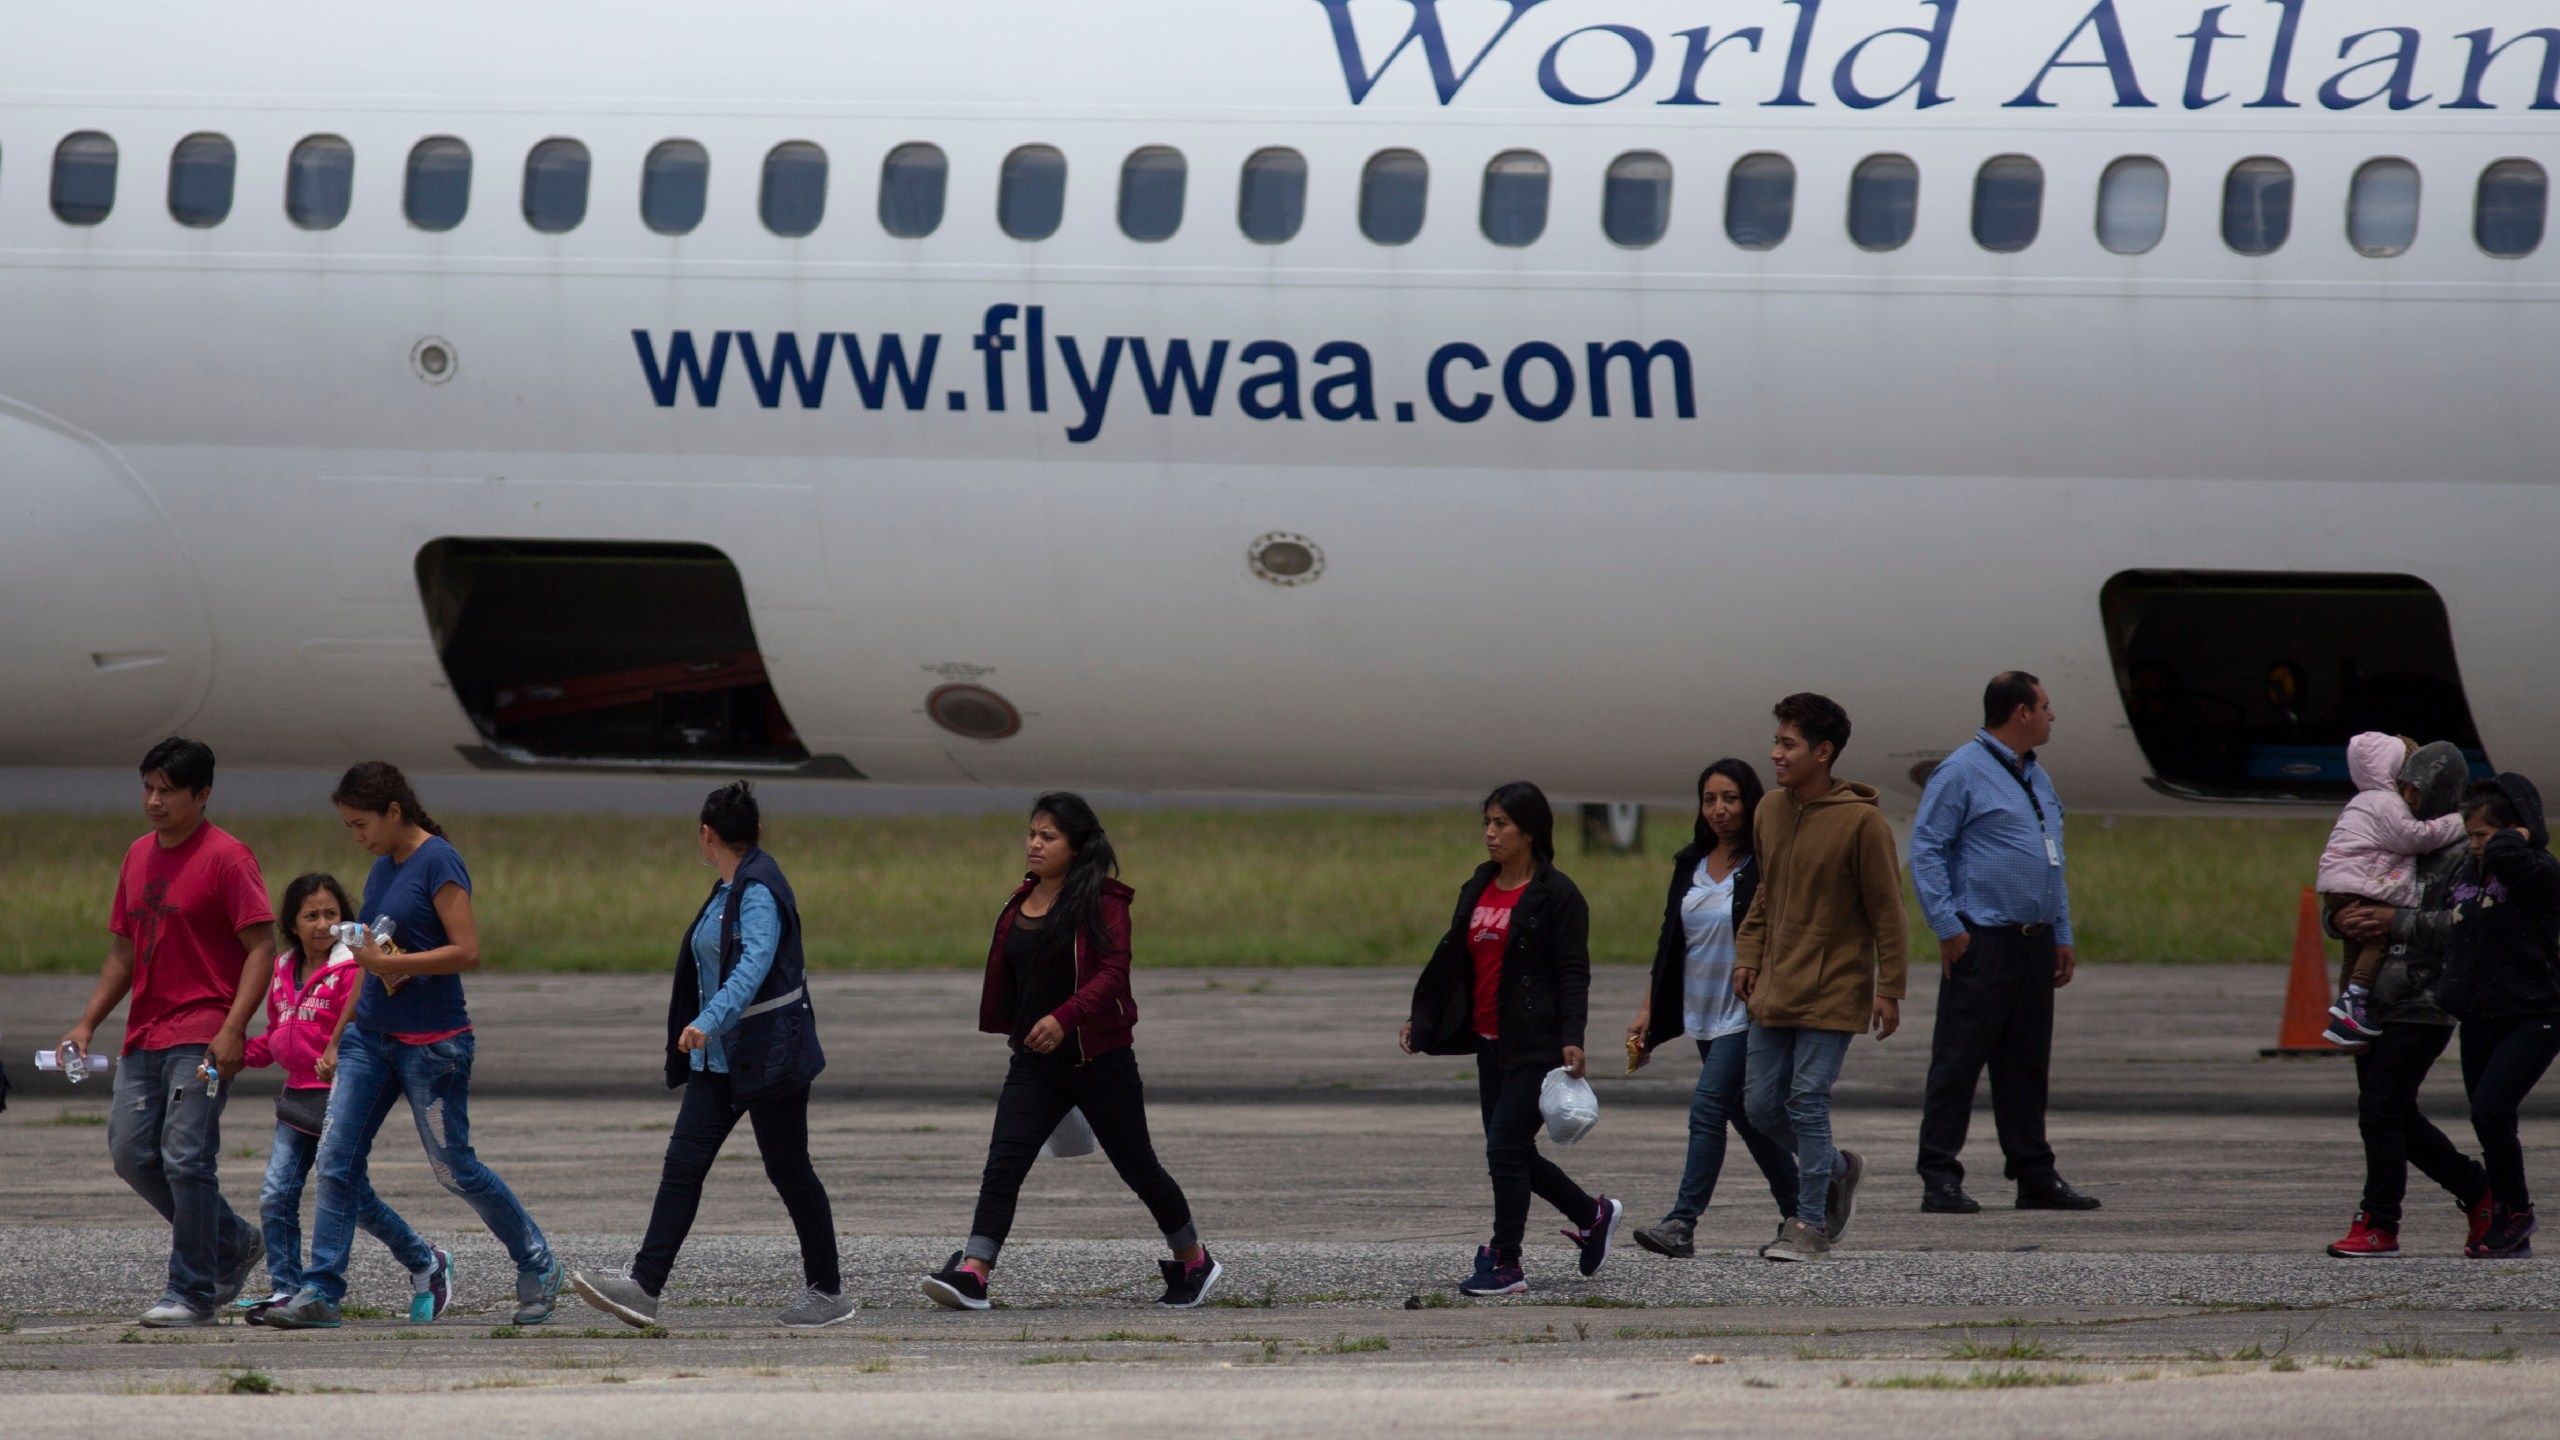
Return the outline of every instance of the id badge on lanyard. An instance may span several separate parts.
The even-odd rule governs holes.
[[[2008,773],[2024,790],[2039,824],[2039,830],[2049,867],[2059,869],[2063,863],[2058,841],[2047,827],[2047,819],[2040,800],[2021,767],[2012,767],[2006,758],[1987,742],[1981,742],[1985,750],[1992,754],[2004,772]]]

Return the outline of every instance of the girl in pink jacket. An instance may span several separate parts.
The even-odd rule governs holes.
[[[2315,884],[2331,914],[2359,899],[2405,908],[2417,903],[2416,860],[2464,837],[2458,813],[2423,822],[2413,812],[2416,790],[2398,780],[2403,766],[2417,747],[2410,738],[2366,731],[2353,737],[2347,747],[2348,772],[2358,791],[2345,806],[2332,831],[2319,862]],[[2369,1021],[2366,1001],[2389,945],[2387,939],[2346,940],[2348,967],[2345,991],[2330,1011],[2334,1021],[2323,1036],[2332,1044],[2359,1049],[2380,1033]]]
[[[267,1029],[246,1044],[245,1066],[281,1065],[286,1085],[276,1104],[277,1124],[259,1203],[271,1294],[238,1302],[248,1322],[256,1325],[269,1307],[288,1301],[301,1287],[300,1202],[327,1112],[339,1038],[361,992],[364,972],[332,932],[354,912],[342,885],[330,875],[314,873],[293,879],[276,909],[281,943],[267,997]],[[414,1290],[407,1318],[414,1324],[438,1319],[451,1301],[454,1262],[448,1251],[431,1246],[360,1179],[359,1225],[385,1243],[411,1276]]]

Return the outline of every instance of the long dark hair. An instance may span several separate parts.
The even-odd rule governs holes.
[[[1721,776],[1732,781],[1739,790],[1743,814],[1737,849],[1745,858],[1754,854],[1754,821],[1757,808],[1766,791],[1755,770],[1749,763],[1738,758],[1726,757],[1713,762],[1699,774],[1694,792],[1697,803],[1692,842],[1675,856],[1676,863],[1683,866],[1698,864],[1717,847],[1719,839],[1703,814],[1704,787],[1710,779]]]
[[[336,900],[342,921],[358,919],[355,907],[341,883],[330,874],[313,872],[299,875],[286,886],[277,909],[276,922],[281,945],[296,957],[296,975],[301,974],[301,962],[305,953],[302,938],[297,929],[299,912],[313,895],[325,892]]]
[[[1108,940],[1102,926],[1100,905],[1104,881],[1118,871],[1116,853],[1095,811],[1079,794],[1064,791],[1041,794],[1031,807],[1030,819],[1047,815],[1071,846],[1072,856],[1057,899],[1042,930],[1041,949],[1048,954],[1071,944],[1074,936],[1083,932],[1098,947]]]
[[[1499,786],[1487,796],[1480,807],[1480,813],[1499,806],[1514,825],[1529,835],[1534,858],[1543,865],[1554,860],[1553,828],[1554,824],[1552,808],[1540,788],[1529,781],[1514,781]]]
[[[379,760],[362,762],[348,768],[330,798],[333,803],[369,813],[387,815],[392,806],[397,804],[405,821],[440,839],[445,833],[426,811],[409,781],[395,765]]]

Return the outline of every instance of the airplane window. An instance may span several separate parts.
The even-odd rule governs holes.
[[[2483,251],[2497,258],[2518,258],[2532,254],[2543,241],[2547,219],[2548,183],[2544,167],[2527,159],[2504,159],[2487,166],[2480,179],[2476,195],[2475,240]]]
[[[1863,249],[1878,252],[1896,250],[1908,242],[1915,229],[1919,174],[1916,164],[1905,156],[1880,153],[1862,161],[1853,173],[1850,193],[1849,232],[1854,244]]]
[[[331,135],[312,135],[299,142],[289,156],[286,180],[285,205],[289,220],[299,228],[315,231],[331,230],[343,222],[351,206],[353,149],[344,139]]]
[[[671,139],[654,146],[644,160],[640,211],[645,225],[653,232],[664,235],[685,235],[696,229],[707,212],[708,155],[703,146],[690,140]]]
[[[2238,162],[2226,177],[2222,231],[2227,244],[2239,254],[2262,257],[2281,248],[2289,238],[2293,196],[2293,173],[2283,160],[2259,156]]]
[[[2360,254],[2371,257],[2399,256],[2413,245],[2418,232],[2421,180],[2417,167],[2403,159],[2375,159],[2360,167],[2354,177],[2349,201],[2348,228],[2350,243]]]
[[[574,230],[583,220],[587,206],[591,162],[587,148],[575,139],[555,138],[540,142],[528,153],[523,176],[522,209],[527,223],[540,233],[557,234]]]
[[[409,157],[404,200],[405,216],[414,227],[431,232],[449,231],[461,223],[468,210],[472,160],[468,146],[456,137],[440,136],[423,139],[414,146]]]
[[[91,131],[69,134],[58,144],[54,159],[51,186],[51,206],[57,218],[67,224],[89,226],[101,223],[113,209],[119,151],[114,141],[103,133]]]
[[[932,144],[912,143],[893,148],[884,159],[878,200],[880,221],[886,233],[899,238],[919,238],[932,234],[940,225],[944,213],[948,168],[944,152]]]
[[[1041,240],[1055,233],[1062,220],[1067,164],[1059,150],[1042,144],[1019,147],[1006,157],[1000,176],[998,223],[1008,236],[1022,240]]]
[[[1425,223],[1429,166],[1422,156],[1410,150],[1396,149],[1377,152],[1363,170],[1359,208],[1359,225],[1365,237],[1379,245],[1398,246],[1412,241]]]
[[[204,131],[180,139],[172,151],[167,198],[172,219],[191,228],[208,228],[222,223],[232,207],[237,151],[228,137]]]
[[[2127,156],[2112,162],[2101,177],[2097,208],[2096,229],[2101,245],[2112,253],[2132,255],[2145,254],[2158,244],[2165,232],[2169,195],[2169,174],[2160,160],[2144,156]]]
[[[1671,163],[1658,153],[1633,151],[1614,159],[1604,178],[1603,231],[1613,243],[1630,248],[1645,248],[1659,241],[1666,231],[1669,219],[1673,173]]]
[[[1533,243],[1542,235],[1547,216],[1550,174],[1547,162],[1534,151],[1510,151],[1497,155],[1486,167],[1480,201],[1480,225],[1486,238],[1499,246],[1522,247]]]
[[[1138,241],[1154,242],[1169,239],[1178,229],[1182,219],[1187,173],[1186,163],[1180,152],[1169,147],[1151,146],[1133,151],[1123,164],[1117,216],[1124,234]]]
[[[1791,231],[1796,172],[1789,158],[1769,152],[1741,156],[1729,174],[1726,198],[1725,229],[1735,246],[1748,250],[1772,250],[1784,241]]]
[[[771,148],[764,163],[759,206],[761,221],[774,235],[796,239],[813,233],[824,219],[829,160],[821,147],[809,142],[788,140]]]
[[[1238,226],[1247,239],[1259,244],[1277,244],[1293,239],[1303,222],[1308,169],[1304,157],[1292,149],[1272,148],[1256,152],[1245,161],[1239,188]]]
[[[1984,249],[1997,253],[2016,253],[2031,246],[2039,235],[2045,178],[2038,162],[2024,155],[2005,155],[1987,160],[1978,173],[1974,193],[1972,222],[1974,237]]]

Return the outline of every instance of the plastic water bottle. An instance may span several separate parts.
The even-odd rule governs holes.
[[[90,1056],[77,1045],[66,1044],[59,1050],[42,1050],[35,1053],[34,1060],[35,1068],[40,1071],[59,1071],[73,1084],[81,1083],[93,1073],[106,1071],[112,1067],[115,1058],[107,1055]]]

